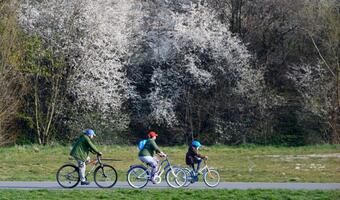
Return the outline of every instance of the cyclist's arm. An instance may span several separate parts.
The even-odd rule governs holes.
[[[197,149],[193,147],[191,147],[193,152],[194,152],[194,156],[197,157],[204,159],[206,157],[204,155],[200,154],[199,154]]]
[[[150,143],[152,147],[158,155],[160,153],[162,152],[153,139],[152,141],[151,139]]]
[[[86,141],[88,145],[90,148],[90,152],[92,152],[94,154],[100,154],[100,152],[98,151],[96,147],[88,137],[84,137],[86,138]]]

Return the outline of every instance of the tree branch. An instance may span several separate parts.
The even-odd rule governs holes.
[[[311,34],[309,32],[308,34],[310,38],[311,38],[312,42],[318,53],[320,57],[327,67],[333,76],[336,77],[335,73],[333,71],[324,58],[321,53],[314,40]]]

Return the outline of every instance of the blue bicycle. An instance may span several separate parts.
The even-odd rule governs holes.
[[[156,184],[159,184],[162,180],[162,175],[165,171],[165,179],[167,183],[170,187],[176,188],[180,188],[181,187],[185,184],[187,179],[186,174],[186,172],[182,169],[178,167],[172,166],[170,162],[166,156],[165,159],[158,165],[158,169],[154,176],[154,178],[156,182]],[[151,166],[137,165],[132,165],[128,171],[127,174],[127,180],[129,185],[134,188],[142,188],[146,186],[149,181],[151,181]]]

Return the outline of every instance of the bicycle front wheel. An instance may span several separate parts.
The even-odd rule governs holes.
[[[116,183],[118,178],[116,170],[112,166],[105,164],[101,165],[103,166],[99,166],[95,169],[94,174],[94,181],[97,185],[98,187],[103,188],[109,188],[113,187]]]
[[[183,169],[176,167],[175,168],[169,169],[166,174],[165,176],[167,184],[171,187],[174,188],[179,188],[186,184],[187,178],[186,172]]]
[[[135,167],[130,168],[127,174],[127,180],[129,185],[134,188],[142,188],[146,186],[148,182],[149,178],[149,173],[146,169],[141,166],[133,166]]]
[[[191,170],[187,168],[183,168],[184,172],[185,170],[186,176],[186,181],[184,185],[182,186],[184,187],[188,187],[191,183],[193,179],[192,174],[193,176],[192,172],[193,174],[192,170]]]
[[[61,166],[57,172],[56,177],[58,183],[61,187],[66,188],[73,188],[79,183],[80,179],[79,172],[79,168],[76,166],[72,164],[68,164]]]
[[[211,169],[207,170],[203,175],[203,179],[206,185],[210,187],[215,187],[219,184],[220,180],[220,176],[217,170]]]

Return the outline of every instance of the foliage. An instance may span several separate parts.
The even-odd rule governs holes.
[[[340,104],[339,67],[339,14],[336,0],[256,0],[252,1],[232,0],[176,0],[172,1],[104,0],[60,0],[40,1],[32,0],[10,1],[0,1],[0,89],[0,144],[13,141],[19,134],[41,144],[51,143],[55,140],[66,142],[73,141],[84,128],[95,128],[102,143],[131,143],[142,137],[151,129],[161,133],[160,144],[186,144],[196,137],[206,143],[242,144],[246,143],[299,145],[317,143],[339,143]],[[132,133],[126,138],[126,132]]]
[[[18,134],[16,129],[18,114],[23,102],[21,101],[22,95],[25,92],[26,78],[20,73],[16,70],[21,66],[23,53],[21,44],[23,40],[22,33],[18,26],[16,17],[15,16],[15,8],[17,5],[17,1],[1,1],[0,4],[0,145],[2,145],[14,142]]]
[[[261,138],[290,137],[295,135],[300,138],[296,143],[297,145],[303,139],[303,143],[328,142],[337,142],[339,133],[338,127],[339,123],[339,84],[338,79],[339,63],[338,59],[339,31],[339,16],[337,1],[329,0],[324,1],[304,0],[295,1],[291,0],[275,0],[255,1],[229,0],[221,4],[216,1],[211,4],[219,13],[223,21],[230,22],[230,29],[241,37],[243,42],[247,43],[248,50],[256,56],[256,65],[264,67],[265,77],[264,75],[265,88],[270,88],[272,92],[280,97],[283,101],[268,110],[261,121],[256,127],[260,127],[265,133],[253,135]],[[334,91],[323,96],[329,100],[314,104],[314,110],[316,105],[323,108],[328,107],[327,116],[320,117],[320,113],[311,112],[310,100],[304,98],[311,95],[311,91],[303,90],[304,86],[292,80],[292,74],[303,76],[313,84],[309,87],[324,87],[324,91],[319,90],[311,96],[320,97],[328,91]],[[307,65],[314,72],[318,71],[319,66],[323,68],[322,81],[316,73],[305,73]],[[220,5],[231,8],[231,15],[228,15]],[[314,81],[322,84],[317,86]],[[303,109],[308,105],[309,110]],[[283,126],[288,128],[282,130]]]

